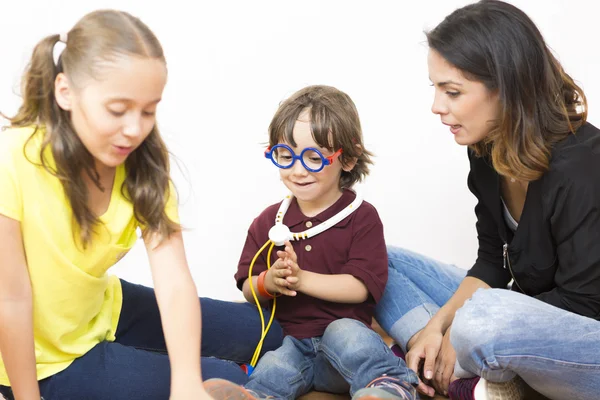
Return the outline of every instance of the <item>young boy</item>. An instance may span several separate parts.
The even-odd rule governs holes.
[[[249,267],[257,251],[269,237],[269,230],[273,227],[280,204],[271,205],[255,219],[250,227],[235,277],[248,302],[255,302],[250,287],[250,279],[261,302],[268,303],[277,294],[276,316],[286,336],[281,347],[264,355],[256,367],[244,389],[218,381],[207,381],[207,389],[216,400],[236,393],[236,398],[256,399],[261,398],[294,399],[313,389],[337,393],[350,392],[354,399],[417,399],[413,385],[418,383],[417,377],[370,327],[376,303],[382,295],[387,281],[388,263],[382,224],[374,207],[367,202],[363,202],[341,221],[313,237],[285,243],[285,247],[272,255],[272,267],[268,271],[266,257],[263,253],[256,261],[249,278]],[[281,221],[295,234],[324,223],[351,205],[358,195],[349,188],[368,175],[371,154],[364,148],[360,123],[356,107],[348,95],[334,88],[325,86],[310,86],[299,91],[281,104],[269,127],[270,145],[265,154],[279,168],[281,180],[294,196]]]

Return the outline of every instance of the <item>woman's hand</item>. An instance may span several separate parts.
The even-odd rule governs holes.
[[[406,355],[407,366],[418,374],[420,379],[417,389],[422,394],[432,397],[435,395],[435,389],[428,385],[433,378],[434,369],[438,355],[442,346],[443,336],[441,331],[432,327],[427,327],[417,333],[418,337],[411,347]]]
[[[456,353],[450,341],[450,335],[451,327],[449,327],[443,336],[441,348],[436,361],[432,383],[437,392],[446,396],[447,396],[448,386],[453,380],[457,379],[454,375],[454,370],[456,359]]]

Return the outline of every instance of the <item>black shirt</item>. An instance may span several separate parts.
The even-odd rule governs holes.
[[[576,132],[555,145],[552,151],[549,169],[540,179],[530,182],[518,227],[514,235],[503,220],[499,175],[493,168],[490,160],[485,157],[476,157],[469,149],[470,169],[468,187],[479,200],[475,208],[479,246],[477,260],[467,275],[481,279],[492,287],[505,287],[514,278],[512,288],[552,305],[578,314],[600,320],[600,130],[587,122]]]

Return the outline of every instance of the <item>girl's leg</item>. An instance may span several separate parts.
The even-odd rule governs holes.
[[[200,301],[202,312],[202,357],[214,357],[239,363],[249,362],[260,339],[261,329],[260,318],[256,307],[246,303],[238,303],[221,301],[202,297]],[[116,342],[131,347],[158,352],[166,352],[166,345],[154,289],[130,283],[122,280],[123,304],[120,318],[116,334]],[[247,379],[245,375],[240,373],[240,368],[231,363],[223,362],[227,368],[219,369],[220,373],[229,370],[226,376],[216,375],[209,369],[202,368],[203,376],[225,378],[238,383],[244,383]],[[275,320],[263,344],[262,353],[278,348],[281,344],[283,336],[281,328]],[[266,320],[271,316],[268,312],[264,311]]]
[[[170,366],[167,354],[136,349],[116,343],[102,342],[93,348],[83,356],[77,359],[65,370],[49,378],[40,381],[40,387],[41,393],[45,400],[83,399],[90,400],[128,400],[132,399],[161,400],[168,399],[170,390]],[[230,369],[239,368],[233,363],[212,358],[203,358],[202,363],[202,371],[211,371],[207,378],[215,376],[228,375]]]

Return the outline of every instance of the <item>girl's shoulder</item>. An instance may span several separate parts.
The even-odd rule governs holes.
[[[38,128],[31,126],[33,127],[10,127],[0,130],[0,159],[5,160],[10,160],[14,162],[25,157],[24,149],[26,148],[28,156],[35,156],[36,153],[39,153],[44,137],[44,132],[43,128]]]

